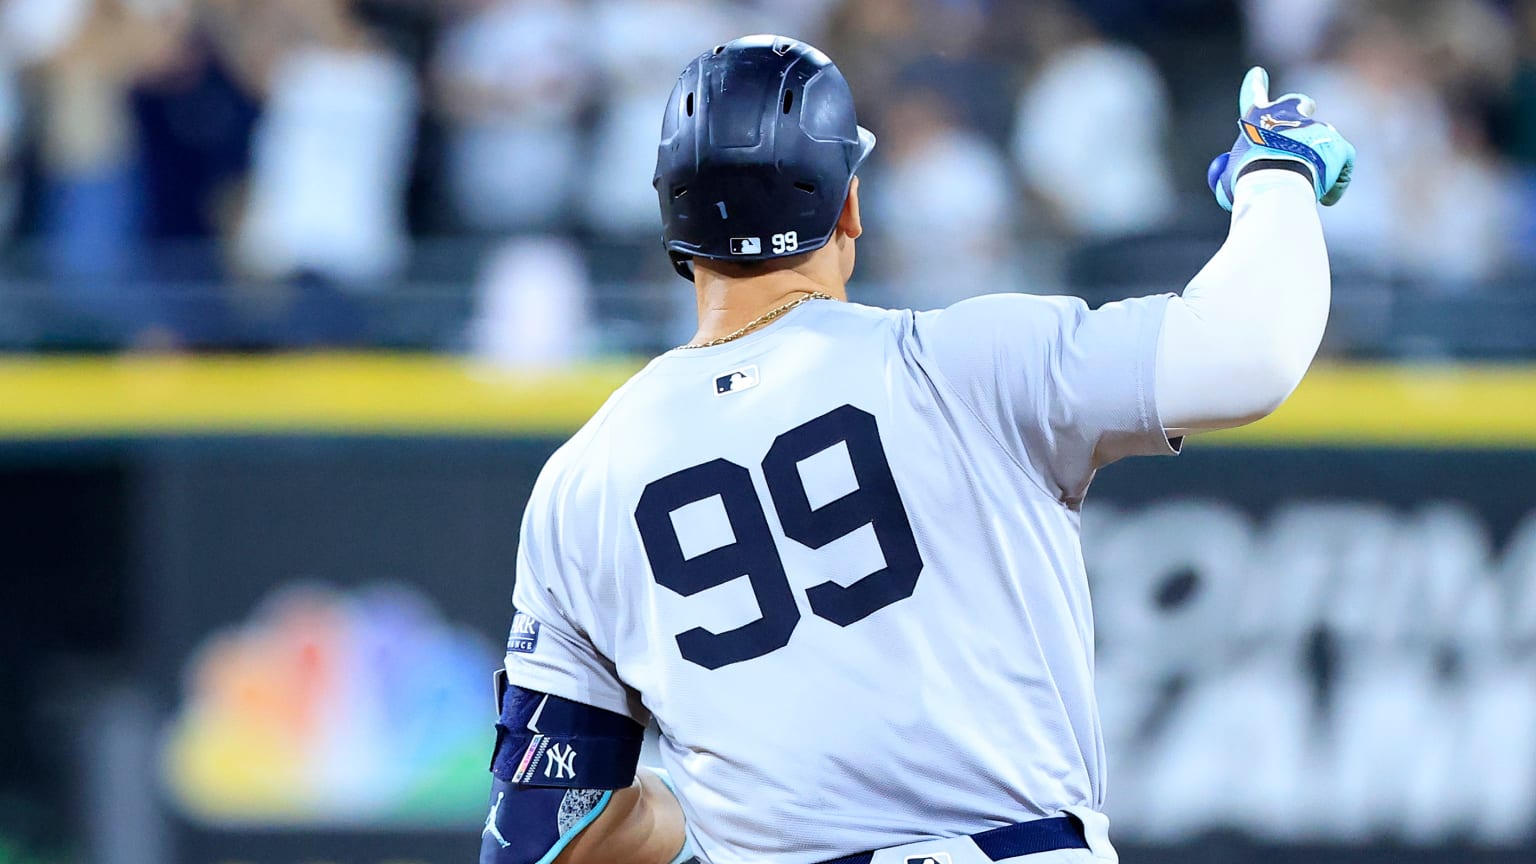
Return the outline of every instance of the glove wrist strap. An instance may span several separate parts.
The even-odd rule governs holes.
[[[1237,179],[1259,170],[1277,169],[1291,171],[1304,177],[1311,183],[1316,184],[1316,179],[1308,165],[1299,161],[1288,159],[1256,159],[1241,168],[1238,174]]]

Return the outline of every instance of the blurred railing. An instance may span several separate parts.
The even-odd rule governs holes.
[[[571,343],[553,359],[651,354],[675,344],[691,332],[692,296],[666,265],[653,240],[575,244],[527,237],[508,239],[437,238],[419,241],[401,275],[380,284],[346,287],[312,275],[279,282],[234,278],[218,245],[210,243],[164,243],[148,247],[125,272],[98,275],[68,274],[41,244],[19,245],[0,253],[0,352],[116,351],[138,347],[214,351],[255,351],[330,348],[447,352],[475,351],[486,328],[541,329],[550,302],[571,310],[555,339]],[[1445,286],[1375,272],[1334,260],[1334,305],[1324,351],[1335,356],[1386,359],[1536,359],[1536,268],[1469,285]],[[1039,242],[1015,255],[1019,287],[1042,293],[1074,293],[1094,305],[1129,296],[1179,290],[1215,249],[1218,238],[1173,234],[1075,246]],[[551,243],[573,254],[579,278],[543,285],[534,276],[498,273],[496,261],[521,243]],[[908,286],[899,287],[869,264],[850,287],[852,299],[883,305],[924,305]],[[878,239],[863,260],[880,262]],[[999,289],[985,284],[972,293]]]

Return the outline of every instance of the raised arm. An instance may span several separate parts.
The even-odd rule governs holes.
[[[1151,296],[1106,304],[1092,311],[1079,298],[987,295],[913,317],[913,334],[924,366],[943,391],[952,392],[1042,489],[1072,507],[1080,503],[1097,469],[1128,456],[1174,454],[1169,438],[1251,422],[1274,410],[1300,381],[1320,342],[1329,303],[1329,270],[1316,205],[1336,202],[1348,184],[1355,151],[1331,126],[1311,120],[1311,100],[1294,94],[1269,101],[1265,71],[1255,67],[1243,82],[1239,142],[1214,162],[1209,177],[1219,204],[1234,212],[1229,239],[1180,297]]]
[[[1170,300],[1159,341],[1156,365],[1157,402],[1162,422],[1170,437],[1242,425],[1262,418],[1277,408],[1299,384],[1316,352],[1327,321],[1331,279],[1316,203],[1334,204],[1348,186],[1355,151],[1332,127],[1311,119],[1312,100],[1294,93],[1269,101],[1267,73],[1256,67],[1245,78],[1240,99],[1240,136],[1232,151],[1213,162],[1210,179],[1219,204],[1234,212],[1228,239],[1206,267],[1190,282],[1182,297]]]
[[[1325,330],[1330,300],[1329,267],[1311,183],[1304,177],[1284,170],[1261,170],[1247,175],[1236,184],[1236,203],[1228,240],[1179,297],[1170,299],[1158,345],[1156,383],[1161,418],[1170,437],[1242,425],[1268,416],[1291,394],[1309,367]]]

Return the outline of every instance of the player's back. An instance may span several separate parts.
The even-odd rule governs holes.
[[[1070,398],[1051,403],[1081,303],[1012,296],[974,301],[940,313],[898,312],[833,302],[808,303],[769,328],[717,347],[668,352],[625,386],[545,470],[525,524],[523,562],[529,572],[562,574],[537,596],[519,589],[518,605],[568,640],[590,642],[598,657],[571,697],[659,721],[664,752],[700,850],[715,864],[754,861],[801,864],[931,836],[969,833],[1101,802],[1102,748],[1092,690],[1092,628],[1074,505],[1092,474],[1093,436],[1074,433]],[[1123,329],[1140,364],[1147,330],[1154,350],[1160,300],[1128,311]]]

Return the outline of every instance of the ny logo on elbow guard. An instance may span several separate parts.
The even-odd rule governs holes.
[[[558,743],[549,748],[544,774],[545,778],[559,779],[575,779],[574,761],[577,755],[572,746],[568,744],[563,746]]]

